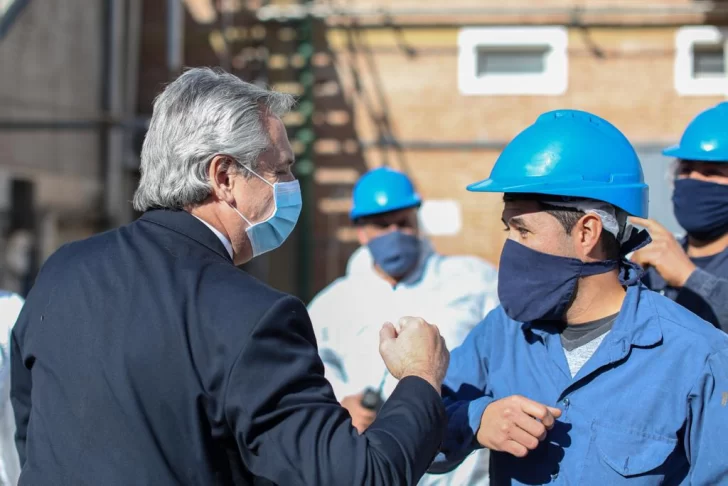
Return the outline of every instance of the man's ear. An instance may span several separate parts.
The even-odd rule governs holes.
[[[587,213],[578,221],[573,230],[573,234],[576,240],[577,252],[581,260],[594,259],[601,259],[598,254],[600,250],[599,242],[603,231],[604,231],[601,218],[595,214]]]
[[[229,204],[234,204],[235,200],[233,192],[236,178],[232,176],[236,174],[236,164],[234,160],[227,156],[223,155],[216,155],[209,164],[208,171],[208,178],[212,187],[212,191],[216,198]]]
[[[368,244],[368,239],[365,231],[363,227],[359,225],[355,226],[356,231],[358,240],[361,246],[366,246],[364,245]]]

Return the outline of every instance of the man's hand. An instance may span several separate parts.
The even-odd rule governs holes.
[[[546,437],[547,433],[554,425],[555,419],[561,416],[561,410],[546,406],[518,395],[514,395],[493,402],[487,406],[481,418],[480,426],[477,432],[476,438],[481,445],[492,450],[506,452],[518,457],[525,457],[530,450],[534,450]]]
[[[654,220],[633,217],[629,220],[634,224],[641,226],[647,229],[652,239],[650,244],[634,253],[631,260],[646,268],[652,266],[671,287],[682,288],[690,276],[696,268],[674,236],[665,228]]]
[[[375,412],[364,407],[360,404],[364,393],[358,393],[360,394],[346,396],[341,402],[341,405],[348,410],[352,418],[352,424],[358,431],[361,435],[371,424],[375,420],[376,416]]]
[[[413,317],[404,317],[399,320],[397,329],[390,323],[385,323],[380,332],[380,353],[390,373],[397,379],[401,379],[407,376],[417,376],[426,380],[440,393],[441,385],[448,367],[450,355],[437,327],[427,323],[424,319]]]

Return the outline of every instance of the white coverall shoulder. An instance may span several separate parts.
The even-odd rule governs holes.
[[[17,484],[20,471],[19,461],[14,442],[15,426],[14,417],[10,401],[10,361],[11,335],[12,329],[22,309],[24,302],[23,298],[16,294],[10,292],[0,291],[0,486],[12,485]]]

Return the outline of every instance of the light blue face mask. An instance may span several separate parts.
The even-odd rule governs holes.
[[[277,182],[273,184],[246,167],[251,173],[273,188],[275,209],[272,214],[265,220],[255,223],[248,220],[238,209],[231,205],[237,214],[249,225],[246,232],[251,244],[254,257],[275,249],[281,246],[294,229],[300,214],[302,206],[302,200],[299,182],[295,180],[287,182]]]

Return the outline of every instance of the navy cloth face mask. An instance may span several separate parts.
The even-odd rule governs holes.
[[[405,275],[414,268],[418,261],[421,250],[421,244],[418,237],[397,231],[393,231],[368,241],[368,247],[375,263],[386,273],[394,278],[398,278]]]
[[[720,237],[728,231],[728,185],[687,178],[676,180],[673,196],[674,213],[678,222],[690,236],[702,241],[711,241]]]
[[[528,322],[538,320],[561,320],[574,296],[579,278],[606,273],[616,268],[620,268],[620,282],[624,285],[629,286],[639,282],[643,272],[639,266],[624,259],[624,255],[643,247],[652,242],[647,232],[633,229],[629,239],[622,246],[620,252],[620,260],[608,260],[596,262],[583,262],[578,259],[547,254],[533,250],[510,239],[506,241],[502,252],[498,274],[498,293],[501,304],[509,317],[520,322]]]

